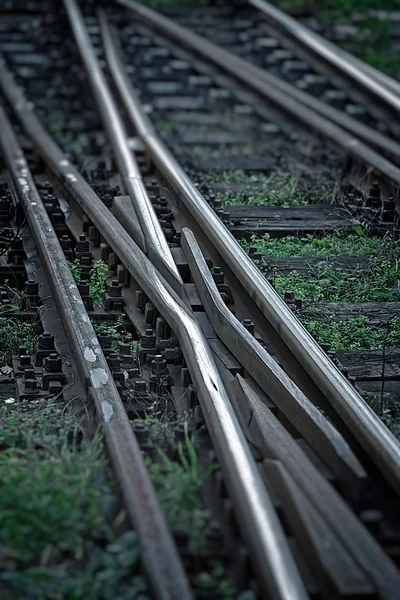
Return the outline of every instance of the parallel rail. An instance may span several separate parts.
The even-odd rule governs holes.
[[[334,66],[340,74],[345,74],[357,85],[366,90],[374,99],[388,107],[397,115],[400,110],[400,83],[352,55],[308,28],[301,23],[268,2],[264,0],[248,0],[248,3],[260,11],[268,21],[284,33],[299,42],[301,46],[313,52],[318,58],[322,58],[329,64]]]
[[[290,360],[286,356],[285,366],[288,373],[304,369],[384,475],[390,486],[400,492],[400,445],[378,417],[337,369],[267,281],[210,207],[172,154],[158,136],[143,109],[122,65],[104,16],[100,15],[104,46],[109,67],[128,114],[154,162],[207,237],[235,276],[249,307],[255,305],[254,312],[261,311],[262,316],[276,332],[278,337],[289,352]],[[151,15],[155,20],[158,15]]]
[[[4,65],[0,65],[0,86],[37,151],[69,196],[73,198],[88,216],[140,286],[174,331],[179,340],[193,381],[198,388],[200,401],[209,431],[217,452],[231,496],[235,499],[235,509],[244,538],[250,549],[262,589],[275,598],[302,599],[307,597],[304,587],[271,500],[267,492],[229,399],[209,347],[199,325],[190,311],[109,211],[51,138],[40,123],[9,72]],[[164,598],[165,590],[160,579],[152,580],[152,569],[158,569],[155,561],[149,558],[146,563],[149,580],[153,582],[157,597]],[[181,595],[169,596],[177,599],[190,597],[184,589]]]
[[[157,598],[173,600],[188,599],[192,598],[187,579],[177,549],[162,513],[136,438],[112,376],[62,249],[28,167],[27,162],[4,110],[0,104],[1,149],[18,197],[21,203],[51,286],[53,296],[63,321],[81,378],[84,383],[88,396],[94,403],[103,428],[112,464],[121,487],[128,514],[139,537],[143,563],[150,584]],[[64,166],[67,171],[66,178],[73,186],[76,182],[74,171]],[[69,163],[59,151],[54,157],[60,164]]]
[[[308,94],[299,90],[292,85],[256,66],[203,37],[181,26],[164,16],[133,0],[118,0],[119,4],[129,9],[142,21],[162,34],[221,68],[246,86],[278,106],[312,129],[321,133],[342,147],[354,158],[382,173],[396,184],[400,185],[400,169],[363,142],[383,151],[398,160],[400,156],[400,145],[396,142]]]
[[[141,249],[104,205],[44,129],[5,65],[0,63],[0,87],[38,153],[66,193],[82,209],[177,336],[193,381],[198,388],[201,407],[232,498],[243,537],[248,546],[262,592],[270,597],[287,599],[306,598],[307,594],[271,500],[245,438],[252,439],[261,452],[269,478],[282,493],[284,513],[304,544],[304,551],[323,573],[324,593],[377,596],[390,600],[400,587],[400,574],[383,550],[343,499],[316,469],[250,384],[251,378],[267,392],[279,409],[330,467],[340,482],[349,488],[349,497],[362,497],[364,485],[370,475],[370,458],[393,489],[392,497],[400,494],[400,446],[384,425],[325,355],[233,238],[158,136],[126,74],[112,31],[104,13],[100,13],[101,33],[109,67],[128,114],[154,163],[176,195],[202,239],[219,256],[241,301],[255,317],[260,330],[277,344],[285,372],[226,307],[211,276],[196,236],[187,227],[182,230],[182,247],[207,315],[217,334],[252,378],[231,377],[218,370],[212,353],[194,313],[186,304],[180,281],[173,275],[175,264],[165,271],[161,246]],[[64,0],[93,89],[107,129],[107,105],[118,122],[118,109],[95,55],[80,12],[75,0]],[[175,571],[154,576],[156,554],[150,552],[142,557],[156,598],[190,598],[191,594],[178,557],[174,555]],[[132,164],[132,157],[126,157],[127,137],[121,127],[117,134],[108,128],[122,180]],[[336,413],[335,428],[312,403],[316,400],[326,400]],[[143,240],[149,240],[149,221],[140,214],[140,202],[134,202]],[[114,422],[114,415],[107,405],[103,418],[107,427]],[[364,155],[357,140],[356,156],[374,158],[369,147]],[[331,562],[317,532],[329,543]],[[136,527],[140,516],[129,512]],[[8,124],[6,140],[12,139],[12,131]],[[141,538],[147,534],[144,528],[138,530]],[[26,192],[20,181],[19,194]],[[149,206],[144,205],[144,214],[149,214]],[[127,489],[126,493],[137,494],[137,490]],[[3,110],[0,114],[0,124],[5,117]],[[343,563],[343,579],[341,575],[340,559]],[[10,144],[11,155],[17,150]],[[26,174],[26,163],[20,163]],[[138,170],[135,179],[142,179]]]

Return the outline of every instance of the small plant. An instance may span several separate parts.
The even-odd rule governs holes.
[[[369,326],[367,317],[363,316],[342,321],[333,321],[328,314],[324,314],[321,320],[316,320],[301,318],[302,323],[310,332],[314,334],[316,339],[320,344],[324,343],[328,344],[332,350],[374,349],[381,349],[384,347],[398,347],[400,344],[400,317],[393,317],[388,323],[387,328],[383,327],[373,327]]]
[[[107,290],[108,265],[104,261],[98,260],[93,265],[90,272],[90,280],[89,278],[90,291],[94,302],[101,303]],[[81,283],[82,269],[80,265],[79,259],[76,258],[73,262],[69,261],[68,263],[75,282],[77,285]]]
[[[99,303],[103,301],[104,295],[106,293],[107,289],[108,265],[101,260],[97,260],[93,265],[90,274],[90,288],[92,297],[94,301]]]
[[[302,237],[288,236],[281,238],[272,238],[268,233],[261,237],[253,236],[249,242],[243,240],[241,243],[246,251],[250,246],[257,246],[257,251],[266,256],[274,257],[297,256],[309,257],[338,256],[374,256],[389,259],[400,258],[400,249],[391,235],[381,237],[368,235],[367,231],[362,226],[356,225],[353,232],[339,231],[331,234],[327,234],[322,238],[309,234]]]
[[[112,501],[112,481],[103,482],[105,461],[101,437],[97,437],[90,444],[82,441],[76,419],[64,411],[60,404],[51,399],[0,405],[1,430],[0,439],[0,475],[2,482],[2,493],[0,499],[0,596],[14,600],[31,597],[52,600],[122,599],[148,600],[146,581],[139,574],[139,545],[135,534],[129,531],[116,538],[106,519],[105,512]],[[100,534],[101,544],[97,541]]]
[[[262,187],[261,191],[255,191],[249,185],[238,193],[228,192],[223,194],[219,193],[218,196],[225,204],[230,205],[240,204],[247,205],[289,206],[302,205],[308,204],[298,188],[298,181],[292,176],[275,174],[268,177],[264,176],[256,176],[255,179],[260,181]],[[245,177],[241,176],[241,183],[245,182]],[[252,178],[250,177],[247,182],[250,183]]]
[[[68,414],[62,414],[62,407],[52,399],[46,398],[10,406],[6,405],[0,405],[0,419],[1,423],[0,436],[0,449],[8,448],[31,449],[35,448],[46,455],[46,448],[55,448],[59,449],[64,440],[76,427],[73,417]]]
[[[112,339],[114,350],[118,351],[121,343],[125,344],[129,342],[131,354],[135,354],[137,348],[138,342],[134,339],[132,334],[126,330],[124,318],[121,314],[114,323],[109,324],[108,322],[102,323],[92,320],[93,327],[96,334],[105,333],[109,335]]]
[[[41,461],[35,453],[25,449],[11,448],[0,453],[0,472],[3,492],[0,499],[0,546],[8,548],[10,555],[27,562],[39,556],[48,546],[50,553],[56,557],[60,554],[60,545],[69,550],[77,560],[83,557],[85,536],[102,520],[100,500],[101,489],[92,485],[94,476],[102,467],[104,463],[99,443],[92,448],[82,449],[78,454],[64,445],[57,451],[53,449],[53,459],[49,461]]]
[[[0,315],[0,363],[4,362],[11,357],[12,354],[16,353],[20,346],[26,346],[28,354],[34,351],[40,331],[39,322],[27,322],[21,321],[16,318],[2,317]]]
[[[74,261],[68,261],[68,264],[75,282],[77,285],[81,283],[81,276],[82,270],[80,264],[79,259],[75,258]]]
[[[146,456],[146,461],[152,481],[155,487],[160,504],[170,526],[183,525],[187,526],[190,533],[190,544],[192,548],[198,547],[203,541],[206,525],[211,514],[205,507],[202,497],[202,489],[204,482],[216,468],[215,464],[210,465],[206,471],[202,472],[200,468],[197,453],[189,437],[187,423],[185,423],[185,440],[184,445],[179,441],[178,448],[179,461],[171,461],[162,450],[158,449],[161,460],[161,464]]]
[[[369,269],[361,269],[353,271],[336,270],[328,266],[314,269],[309,277],[302,277],[298,272],[294,271],[287,275],[281,275],[275,271],[273,278],[276,291],[283,296],[285,292],[289,290],[294,292],[296,298],[313,301],[342,302],[386,302],[398,300],[399,295],[398,288],[398,266],[396,262],[383,260],[377,262]]]

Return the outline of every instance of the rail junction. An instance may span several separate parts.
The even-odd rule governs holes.
[[[11,0],[2,11],[0,32],[1,226],[0,256],[1,316],[26,321],[37,316],[41,335],[31,352],[22,344],[8,359],[18,404],[56,397],[68,408],[79,398],[103,432],[108,461],[129,525],[137,534],[148,598],[184,600],[192,598],[327,599],[400,599],[400,447],[395,428],[400,398],[398,191],[400,183],[399,83],[345,52],[263,0],[194,7],[167,7],[159,12],[133,0],[95,3],[78,0]],[[149,461],[191,460],[195,450],[202,472],[211,471],[200,489],[207,514],[204,536],[196,548],[190,542],[190,523],[171,522],[153,481]],[[356,244],[384,244],[385,257],[368,252],[264,254],[258,239],[329,248],[330,240],[353,240]],[[356,322],[384,342],[335,347],[320,340],[308,323]],[[294,172],[302,187],[294,202],[238,203],[231,198],[253,196],[277,186],[270,174]],[[232,580],[231,596],[212,586],[198,591],[198,575],[218,562],[222,566],[219,581]],[[171,422],[172,437],[161,454],[149,430],[157,420]],[[91,274],[96,263],[106,264],[102,297],[94,298]],[[294,283],[312,280],[313,293],[282,288],[290,274]],[[117,322],[135,343],[114,342],[109,333]],[[363,277],[366,282],[361,299],[354,290]],[[336,297],[323,285],[339,282]],[[4,579],[4,598],[14,598]]]

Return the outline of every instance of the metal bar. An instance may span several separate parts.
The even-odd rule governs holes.
[[[155,164],[175,191],[238,280],[249,295],[250,301],[254,302],[277,332],[286,345],[304,368],[382,472],[390,485],[400,492],[400,445],[393,435],[340,372],[290,310],[250,259],[205,200],[177,161],[156,133],[151,123],[145,114],[117,55],[110,36],[104,36],[107,59],[113,76],[129,115]],[[106,31],[104,18],[102,24],[102,34]]]
[[[146,249],[142,248],[173,287],[179,293],[182,285],[182,281],[161,226],[148,195],[137,164],[129,147],[127,135],[121,118],[95,53],[80,10],[75,0],[63,0],[70,22],[94,95],[102,117],[103,124],[106,130],[114,152],[123,183],[134,205],[146,242]]]
[[[265,405],[243,377],[236,375],[236,384],[237,394],[235,398],[238,411],[247,406],[250,413],[257,424],[260,433],[258,449],[263,456],[279,460],[285,467],[335,533],[356,562],[363,570],[368,579],[372,581],[380,599],[394,600],[393,592],[400,589],[400,574],[398,569],[369,531],[360,521],[348,505],[308,459],[285,428]]]
[[[45,269],[82,378],[86,385],[88,395],[94,399],[97,411],[102,423],[111,460],[121,487],[126,507],[140,542],[141,556],[148,581],[156,597],[161,600],[192,599],[187,579],[174,542],[160,508],[137,441],[104,356],[63,252],[31,175],[25,158],[2,106],[0,106],[1,145],[5,161],[9,169]]]
[[[243,83],[304,123],[313,130],[321,132],[345,149],[353,157],[380,171],[395,183],[400,184],[400,169],[394,165],[360,141],[361,139],[396,157],[400,157],[400,147],[398,143],[349,117],[342,112],[301,91],[284,81],[189,30],[186,30],[166,17],[132,0],[117,0],[119,4],[129,8],[147,24],[160,30],[163,34],[204,57],[228,72]]]
[[[268,394],[276,405],[312,447],[320,454],[336,475],[350,487],[360,490],[360,483],[368,475],[342,436],[326,419],[293,382],[281,367],[246,329],[229,309],[223,301],[195,237],[189,229],[182,228],[182,246],[190,268],[191,273],[210,321],[217,334],[246,370],[260,386],[263,391]]]
[[[349,76],[353,81],[391,109],[399,112],[400,107],[399,86],[394,80],[384,83],[378,80],[376,74],[380,71],[367,69],[368,66],[316,33],[309,29],[301,23],[264,0],[248,0],[249,4],[261,11],[269,21],[294,38],[305,47],[324,59],[343,73]],[[362,69],[358,63],[364,64]]]
[[[88,184],[72,165],[42,126],[7,69],[0,62],[0,86],[38,152],[64,188],[75,200],[96,226],[105,240],[112,248],[151,301],[167,321],[178,337],[191,377],[199,392],[199,399],[213,443],[223,471],[227,487],[234,502],[234,506],[243,537],[248,546],[260,585],[267,597],[282,600],[295,600],[306,599],[307,595],[274,508],[235,414],[217,368],[211,351],[193,314],[163,278],[115,218],[106,208]],[[189,597],[183,592],[179,599]]]

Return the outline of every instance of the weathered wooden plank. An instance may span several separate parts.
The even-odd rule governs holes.
[[[319,204],[317,205],[291,206],[248,205],[230,205],[227,209],[230,213],[232,219],[267,220],[270,222],[312,221],[320,223],[324,221],[339,220],[344,222],[348,222],[349,218],[340,205],[330,204],[327,205]]]
[[[302,310],[298,313],[302,316],[315,320],[338,321],[346,320],[363,316],[368,318],[367,325],[374,326],[382,326],[387,324],[391,319],[400,315],[400,302],[363,303],[338,302],[332,303],[327,302],[309,303],[306,300],[303,304]]]
[[[283,275],[288,274],[294,271],[298,272],[301,276],[307,276],[319,269],[323,269],[328,268],[345,271],[352,271],[362,269],[367,269],[372,267],[376,261],[368,257],[349,256],[343,257],[283,257],[268,257],[264,256],[262,260],[266,268],[270,271],[276,270]]]
[[[373,537],[336,491],[321,475],[301,450],[296,442],[257,396],[241,376],[236,375],[236,395],[234,399],[234,407],[244,426],[245,433],[266,459],[278,460],[284,465],[290,475],[339,541],[349,555],[372,583],[380,597],[389,600],[393,600],[393,590],[400,590],[400,573]]]
[[[377,381],[381,380],[383,375],[385,380],[400,380],[400,348],[386,348],[385,353],[381,350],[355,350],[349,351],[341,350],[336,352],[335,359],[339,367],[346,367],[350,376],[355,376],[357,379],[367,381]]]
[[[321,597],[328,600],[345,597],[374,597],[374,589],[363,571],[343,546],[340,541],[280,461],[268,459],[263,461],[267,474],[280,498],[285,516],[296,539],[309,564],[313,566],[313,574],[320,585]]]

